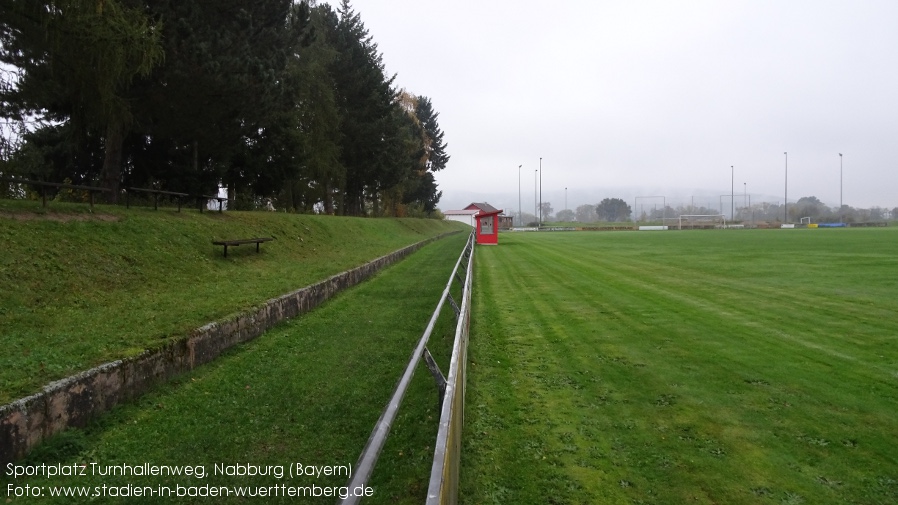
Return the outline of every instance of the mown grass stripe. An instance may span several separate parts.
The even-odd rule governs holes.
[[[755,503],[759,501],[825,503],[859,502],[886,503],[898,499],[897,447],[890,434],[898,429],[893,413],[898,405],[898,354],[895,345],[897,308],[891,275],[898,247],[893,229],[841,234],[761,232],[704,232],[649,234],[511,234],[496,248],[478,250],[480,303],[476,301],[471,343],[472,367],[469,392],[469,433],[463,458],[463,502],[468,503]]]

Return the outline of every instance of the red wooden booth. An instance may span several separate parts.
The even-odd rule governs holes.
[[[498,245],[499,215],[502,211],[501,210],[489,211],[485,211],[481,210],[476,216],[476,243],[484,245]]]

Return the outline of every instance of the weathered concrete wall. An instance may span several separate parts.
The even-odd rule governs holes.
[[[134,357],[105,364],[45,386],[41,392],[0,407],[0,466],[22,457],[42,441],[67,428],[84,426],[90,419],[123,401],[140,395],[156,384],[163,382],[212,360],[234,345],[253,339],[284,320],[308,312],[340,291],[360,283],[381,269],[403,258],[440,236],[401,249],[356,268],[333,276],[323,281],[267,301],[261,307],[194,330],[190,335]]]

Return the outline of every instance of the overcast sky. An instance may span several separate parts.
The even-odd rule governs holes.
[[[898,207],[898,4],[895,0],[609,1],[453,0],[355,0],[351,3],[380,49],[388,74],[397,74],[396,85],[432,99],[452,159],[437,179],[443,194],[440,209],[459,208],[478,198],[516,213],[520,164],[523,211],[533,211],[534,173],[542,157],[542,199],[562,210],[567,186],[569,208],[611,197],[663,195],[669,204],[689,203],[692,197],[717,204],[719,194],[750,194],[753,201],[781,201],[786,191],[786,155],[788,151],[788,200],[814,195],[832,207],[839,204],[841,186],[844,204],[859,207]],[[844,155],[841,185],[839,152]]]

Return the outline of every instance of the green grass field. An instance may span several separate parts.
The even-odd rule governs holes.
[[[86,205],[54,202],[48,211],[35,202],[0,200],[0,334],[4,340],[0,357],[0,404],[31,394],[49,382],[115,359],[131,356],[189,334],[193,329],[239,312],[427,238],[461,228],[459,223],[420,219],[369,219],[259,212],[177,212],[173,209],[131,208],[96,206],[92,213]],[[263,244],[258,255],[253,245],[229,248],[228,258],[223,258],[222,247],[210,244],[215,239],[245,238],[270,235],[277,240]]]
[[[18,465],[64,464],[137,465],[201,465],[206,470],[205,478],[179,477],[82,476],[10,479],[0,470],[0,495],[9,503],[335,503],[336,497],[305,498],[285,497],[281,489],[266,497],[242,498],[163,497],[145,498],[109,496],[102,486],[146,486],[150,488],[185,486],[346,486],[346,475],[288,477],[288,467],[297,463],[317,467],[354,465],[429,319],[466,240],[466,234],[456,234],[432,243],[362,284],[340,294],[309,314],[291,320],[248,343],[235,347],[220,358],[127,405],[117,407],[84,430],[72,429],[44,444]],[[436,385],[423,364],[417,370],[370,483],[376,493],[363,503],[423,503],[427,488],[439,416]],[[448,371],[455,321],[451,307],[446,303],[428,345],[441,369]],[[282,477],[214,475],[215,464],[282,467]],[[102,496],[87,498],[50,498],[50,486],[85,489]],[[27,485],[42,487],[43,498],[7,496],[10,483],[20,489]],[[460,300],[460,288],[456,285],[452,292]]]
[[[898,229],[845,230],[740,230],[736,231],[507,233],[500,236],[500,246],[478,248],[462,473],[461,502],[470,504],[773,503],[843,503],[892,504],[898,502],[898,275]]]

